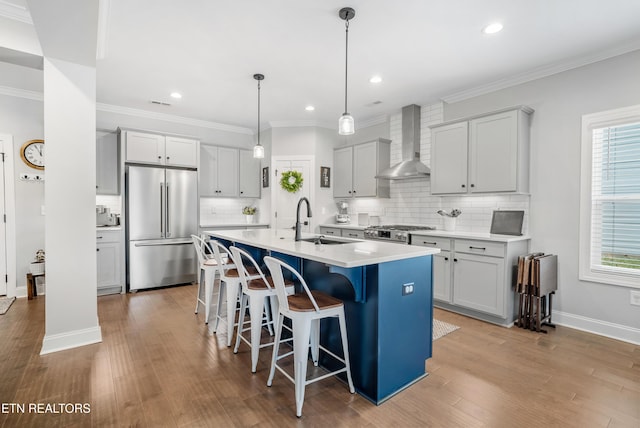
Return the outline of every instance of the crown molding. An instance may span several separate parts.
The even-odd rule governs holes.
[[[237,126],[223,124],[215,122],[178,116],[138,109],[124,107],[101,103],[96,103],[96,110],[104,112],[127,115],[176,123],[204,128],[217,130],[249,135],[255,135],[251,129]]]
[[[369,118],[369,119],[361,121],[358,121],[358,128],[364,128],[373,126],[386,123],[388,122],[389,116],[386,114],[382,114],[377,116]]]
[[[269,128],[285,128],[289,127],[293,128],[298,127],[320,127],[330,129],[333,127],[327,122],[322,122],[314,120],[292,120],[290,121],[272,121],[268,122]]]
[[[593,55],[582,57],[550,66],[540,67],[524,73],[519,74],[495,81],[488,84],[479,86],[450,94],[441,98],[445,103],[454,103],[521,84],[594,63],[621,55],[640,49],[640,41],[635,41],[626,45],[607,50]]]
[[[30,14],[27,8],[2,0],[0,0],[0,17],[4,17],[10,19],[28,24],[33,25],[33,22]]]
[[[39,101],[43,101],[44,99],[43,93],[40,92],[21,89],[4,86],[0,86],[0,95],[3,95],[15,97],[27,99]]]

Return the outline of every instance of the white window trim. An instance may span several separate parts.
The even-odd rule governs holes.
[[[592,184],[592,145],[593,139],[592,130],[598,128],[633,122],[637,122],[640,117],[640,104],[623,108],[585,115],[582,116],[581,176],[580,209],[579,260],[579,280],[588,281],[640,289],[637,278],[628,278],[621,275],[592,271],[590,266],[591,248],[591,228]]]

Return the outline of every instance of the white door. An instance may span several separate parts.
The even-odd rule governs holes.
[[[274,173],[273,180],[273,208],[274,218],[272,222],[276,229],[291,229],[295,226],[297,205],[300,198],[305,197],[312,203],[311,199],[310,190],[313,184],[311,174],[311,160],[281,160],[275,159],[273,163]],[[302,173],[303,183],[299,191],[291,193],[283,189],[280,185],[280,181],[282,173],[290,170],[294,170]],[[310,221],[307,216],[307,208],[305,204],[301,208],[300,222],[306,222],[302,229],[303,232],[310,232],[311,228]]]
[[[5,155],[3,149],[2,142],[0,139],[0,149],[2,161],[0,164],[0,295],[7,295],[7,280],[6,282],[7,274],[6,229],[5,212],[6,214],[5,205],[5,167],[4,169],[5,161]]]

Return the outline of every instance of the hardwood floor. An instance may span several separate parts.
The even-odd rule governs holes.
[[[295,417],[294,385],[278,374],[271,388],[266,387],[270,348],[261,350],[257,374],[251,374],[249,348],[243,345],[237,355],[225,346],[225,331],[210,337],[203,322],[204,311],[194,316],[196,286],[185,286],[125,295],[102,296],[97,300],[103,337],[102,343],[43,356],[39,355],[44,333],[44,298],[17,300],[6,314],[0,317],[0,427],[117,427],[128,426],[151,427],[311,426],[386,427],[442,426],[449,427],[640,427],[640,347],[562,327],[545,335],[514,328],[503,328],[436,309],[436,318],[462,327],[458,330],[434,342],[434,357],[426,362],[430,375],[378,407],[357,395],[350,394],[344,384],[334,377],[308,386],[301,420]],[[89,403],[90,413],[29,413],[29,403]],[[25,413],[10,408],[13,403],[25,404]]]

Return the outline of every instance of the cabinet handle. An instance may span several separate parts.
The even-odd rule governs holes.
[[[353,190],[354,195],[356,192],[356,190]]]
[[[456,258],[452,259],[455,261],[453,262],[458,262],[458,259]]]
[[[469,246],[469,249],[474,250],[472,249],[486,251],[486,247],[479,247]]]
[[[334,232],[332,231],[326,231],[325,233],[327,234],[334,235]]]
[[[103,237],[102,236],[98,236],[97,239],[103,239]]]
[[[158,160],[161,160],[162,158],[163,157],[159,155],[158,158]]]
[[[100,249],[96,249],[97,253],[99,250]]]
[[[467,186],[464,184],[462,184],[461,187],[464,188]]]
[[[167,155],[166,160],[169,161],[170,159],[169,155],[168,157]]]
[[[472,188],[476,186],[473,184],[471,184],[470,187],[472,187]]]
[[[422,244],[435,245],[437,245],[437,243],[435,242],[422,241]]]
[[[356,237],[359,235],[352,233],[348,233],[348,236],[352,237]]]
[[[444,260],[447,261],[450,259],[447,257],[445,257]]]
[[[353,191],[348,191],[349,194],[353,193],[351,192]]]

